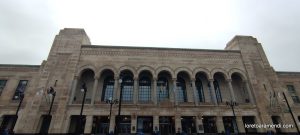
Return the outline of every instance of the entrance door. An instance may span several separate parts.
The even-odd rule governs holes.
[[[188,134],[197,133],[196,130],[196,126],[195,117],[189,116],[183,116],[185,117],[181,117],[182,130],[183,132]]]
[[[153,117],[149,116],[141,116],[137,118],[137,132],[141,132],[145,134],[146,135],[151,135],[153,131]]]
[[[109,131],[109,120],[107,116],[94,116],[93,119],[92,130],[92,134],[95,134],[104,135],[109,133],[108,129]]]
[[[3,118],[2,122],[0,126],[0,131],[1,131],[0,133],[4,132],[2,131],[6,129],[10,132],[14,131],[13,130],[13,128],[16,122],[18,117],[15,115],[4,115]]]
[[[160,128],[159,127],[160,133],[162,135],[171,135],[175,133],[175,125],[174,116],[173,118],[168,116],[163,116],[159,118],[159,122]]]

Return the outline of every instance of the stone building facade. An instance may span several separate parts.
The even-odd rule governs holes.
[[[273,69],[268,61],[261,44],[254,38],[250,36],[235,36],[226,46],[224,50],[186,49],[170,48],[132,47],[91,45],[88,37],[83,29],[74,29],[64,28],[56,36],[47,59],[40,65],[0,65],[0,120],[2,129],[11,129],[15,123],[14,132],[19,133],[37,133],[41,132],[58,133],[72,133],[82,130],[86,133],[106,133],[112,131],[123,133],[132,133],[143,132],[147,134],[157,131],[163,134],[172,134],[176,132],[197,133],[211,133],[234,132],[246,133],[255,132],[266,132],[270,130],[277,132],[297,132],[296,126],[286,104],[289,103],[296,123],[299,123],[300,109],[300,102],[298,97],[300,90],[300,72],[278,72]],[[283,124],[293,127],[285,128],[274,128],[270,127],[256,128],[245,128],[245,124]],[[110,118],[110,105],[106,103],[106,99],[122,99],[120,116],[118,118],[119,104],[112,105]],[[50,87],[57,91],[50,116],[48,113],[53,96],[46,94]],[[82,117],[79,116],[84,95],[81,90],[84,83],[87,89]],[[18,106],[20,102],[20,91],[25,95],[19,110],[17,120],[14,122]],[[288,100],[285,102],[283,92]]]

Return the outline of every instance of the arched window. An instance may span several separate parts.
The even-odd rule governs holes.
[[[203,90],[203,86],[202,82],[200,78],[197,78],[195,83],[198,94],[199,103],[200,102],[205,102],[204,91]]]
[[[169,97],[169,87],[168,82],[166,77],[159,77],[157,81],[157,93],[158,101],[162,101],[168,99]]]
[[[218,81],[215,80],[214,82],[214,86],[217,100],[218,103],[221,103],[222,101],[222,97],[219,85]]]
[[[122,101],[128,102],[132,102],[133,100],[133,91],[134,87],[133,84],[134,86],[133,78],[130,76],[125,76],[122,81],[121,85],[122,91]]]
[[[177,101],[180,102],[187,102],[186,87],[185,80],[183,78],[179,77],[178,79],[177,77],[177,84],[176,82],[177,86]]]
[[[147,102],[151,101],[151,81],[149,77],[142,77],[139,81],[139,101],[143,102]]]
[[[101,101],[106,101],[104,100],[111,98],[109,97],[113,97],[114,87],[114,78],[110,76],[111,77],[106,77],[104,81],[102,95]]]

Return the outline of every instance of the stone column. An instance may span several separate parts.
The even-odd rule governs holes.
[[[157,105],[157,99],[158,101],[157,96],[157,78],[153,78],[153,85],[151,86],[153,86],[152,90],[151,94],[152,92],[152,100],[155,105]]]
[[[197,133],[204,133],[204,130],[202,118],[196,118],[196,125]],[[199,130],[201,129],[199,129],[200,125],[203,129]]]
[[[255,124],[263,124],[259,117],[260,116],[255,116]],[[261,133],[266,132],[266,129],[262,128],[258,128],[256,129],[258,133]]]
[[[192,86],[194,98],[194,102],[197,107],[199,104],[199,100],[197,96],[198,95],[195,83],[195,78],[193,78],[191,80],[192,82]]]
[[[133,114],[131,117],[131,133],[135,134],[137,131],[137,118],[136,114]]]
[[[156,131],[155,127],[156,129],[157,127],[157,131],[160,131],[159,126],[159,117],[160,116],[157,115],[153,116],[153,131]]]
[[[214,86],[213,81],[214,83],[214,79],[209,79],[211,94],[211,98],[213,99],[211,99],[215,105],[219,105],[218,104],[217,100]]]
[[[92,126],[93,122],[92,124],[93,120],[93,116],[91,115],[87,115],[86,118],[85,126],[84,133],[87,134],[91,133],[92,129]]]
[[[235,94],[234,93],[232,85],[232,81],[233,80],[229,79],[227,81],[229,88],[232,101],[236,102]]]
[[[115,77],[114,80],[115,80],[114,83],[114,88],[113,95],[113,99],[118,99],[119,97],[119,84],[118,86],[119,82],[119,77]],[[120,100],[120,99],[119,98],[119,100]]]
[[[239,133],[245,133],[246,132],[245,129],[244,122],[243,124],[242,116],[236,116],[236,122],[238,127],[237,127],[239,131]]]
[[[222,116],[217,116],[216,124],[217,126],[218,133],[226,132],[225,131],[225,130]]]
[[[180,131],[181,133],[182,129],[181,120],[181,116],[177,116],[179,115],[175,116],[175,133],[177,133],[177,131]]]
[[[174,99],[174,103],[177,107],[178,104],[177,97],[177,89],[176,80],[178,79],[174,78],[172,80],[173,84],[173,88],[171,93],[173,94]]]
[[[138,89],[138,78],[134,78],[134,86],[133,99],[133,103],[136,105],[138,101],[139,90]]]
[[[93,78],[95,79],[94,82],[92,94],[91,104],[93,105],[95,101],[95,97],[98,86],[99,78],[100,77],[96,76]]]
[[[69,104],[73,104],[72,103],[74,99],[75,94],[78,82],[79,78],[78,80],[78,76],[75,76],[73,82],[73,84],[71,90],[71,95],[69,100]]]
[[[246,80],[247,81],[243,81],[245,87],[249,96],[250,103],[255,104],[254,98],[252,94],[251,89],[250,89],[248,81]]]
[[[109,125],[109,132],[112,132],[110,131],[116,132],[114,131],[115,123],[115,118],[116,116],[112,114],[111,117]]]

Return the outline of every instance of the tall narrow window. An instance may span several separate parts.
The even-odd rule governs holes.
[[[6,84],[7,80],[0,80],[0,97],[2,93]]]
[[[101,100],[104,101],[107,99],[110,99],[108,98],[113,97],[114,90],[114,86],[115,82],[114,78],[110,77],[106,77],[104,81],[103,87],[102,96]]]
[[[187,102],[186,87],[185,80],[183,78],[179,77],[178,79],[177,77],[177,84],[176,82],[177,86],[177,101],[180,102]]]
[[[298,97],[294,86],[292,85],[287,85],[287,88],[289,93],[292,98],[294,103],[300,103],[299,97]]]
[[[221,103],[222,101],[222,97],[219,85],[218,81],[215,80],[214,82],[214,86],[217,100],[218,103]]]
[[[24,93],[28,82],[28,80],[20,80],[15,92],[13,97],[12,100],[18,100],[20,97],[20,93]]]
[[[126,78],[125,76],[121,85],[123,86],[121,86],[122,88],[122,101],[128,102],[132,102],[133,100],[133,91],[134,85],[133,87],[134,83],[132,77],[126,76]]]
[[[203,90],[203,86],[202,82],[200,78],[197,78],[195,83],[196,85],[196,87],[197,89],[199,102],[205,102],[204,91]]]
[[[147,102],[151,101],[151,81],[149,77],[142,77],[139,81],[139,101],[143,102]]]
[[[160,101],[167,100],[169,97],[169,87],[168,83],[167,78],[163,77],[159,77],[157,81],[157,92],[158,100]]]
[[[102,96],[101,100],[104,101],[107,99],[110,99],[108,98],[113,97],[114,87],[114,78],[110,76],[111,77],[106,77],[104,81],[103,87]]]

